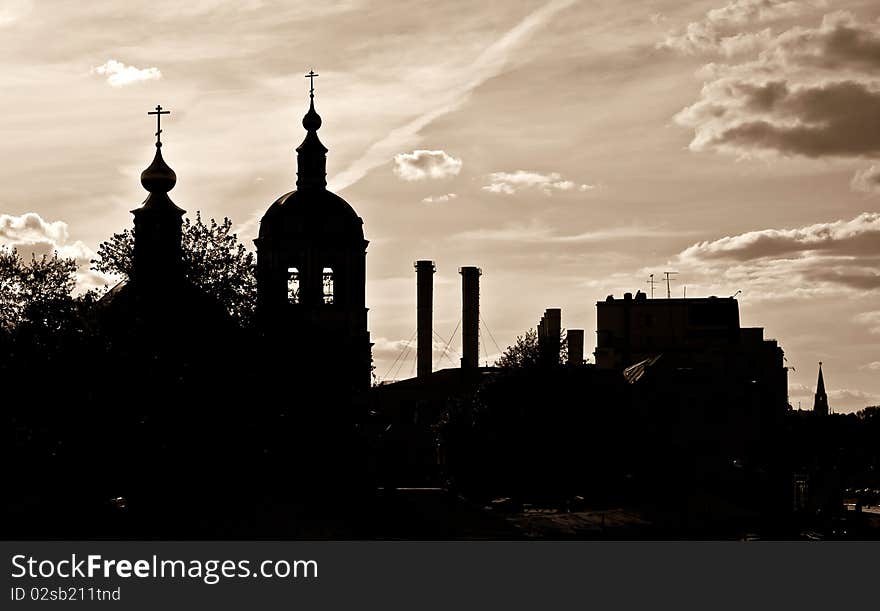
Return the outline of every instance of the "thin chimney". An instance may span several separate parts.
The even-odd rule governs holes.
[[[583,364],[584,356],[584,330],[580,329],[568,329],[567,335],[568,364],[571,366],[578,366]]]
[[[462,276],[462,355],[461,364],[462,368],[476,369],[478,365],[479,345],[479,285],[481,273],[481,269],[477,267],[463,267],[459,269]]]
[[[433,307],[433,275],[436,270],[433,260],[420,260],[415,262],[415,267],[417,275],[417,377],[424,377],[430,375],[432,371],[432,361],[433,329],[432,325]]]

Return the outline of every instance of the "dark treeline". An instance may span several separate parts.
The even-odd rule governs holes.
[[[642,536],[723,536],[749,527],[773,536],[794,537],[799,529],[836,516],[845,498],[880,488],[880,408],[824,417],[762,405],[760,389],[728,387],[719,392],[720,378],[711,375],[678,380],[679,371],[661,362],[637,376],[566,365],[564,341],[558,362],[541,360],[534,332],[523,336],[501,356],[498,371],[468,392],[444,398],[435,418],[418,423],[428,458],[422,461],[388,452],[391,443],[412,444],[414,437],[394,436],[401,427],[362,395],[349,393],[335,382],[333,368],[290,345],[282,350],[255,325],[253,261],[224,223],[196,221],[183,226],[187,278],[211,301],[172,292],[140,306],[157,310],[159,323],[120,322],[105,313],[115,291],[75,294],[75,263],[55,258],[24,260],[14,252],[0,251],[0,380],[3,384],[4,478],[7,500],[4,537],[353,537],[410,536],[404,523],[389,524],[375,489],[394,479],[388,472],[408,465],[411,486],[413,465],[436,463],[442,482],[480,505],[505,496],[515,505],[552,506],[574,511],[583,506],[637,506],[652,518],[658,529]],[[125,231],[101,246],[95,268],[127,278],[132,235]],[[799,508],[793,489],[795,477],[809,478],[810,499]]]
[[[300,512],[326,513],[336,506],[334,496],[358,495],[369,486],[368,462],[350,398],[339,396],[331,379],[309,363],[266,351],[268,344],[254,325],[253,259],[230,232],[230,223],[205,223],[199,218],[184,225],[184,249],[187,278],[202,291],[189,301],[173,290],[139,306],[159,313],[148,317],[116,320],[109,305],[117,289],[75,294],[75,262],[48,256],[25,261],[16,252],[0,251],[0,309],[0,380],[3,386],[4,460],[7,504],[6,537],[164,536],[168,537],[293,536],[297,531],[277,532],[277,520],[263,521],[260,512],[293,503]],[[94,268],[126,278],[131,258],[131,232],[123,232],[102,245]]]

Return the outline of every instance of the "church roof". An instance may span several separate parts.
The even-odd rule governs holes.
[[[306,77],[312,80],[309,108],[302,122],[307,134],[297,150],[297,189],[281,196],[271,205],[261,220],[259,235],[260,239],[306,240],[310,239],[358,241],[363,240],[363,221],[344,199],[326,189],[326,157],[327,149],[320,141],[317,132],[323,122],[314,107],[314,77],[319,76],[311,71]]]
[[[363,239],[363,221],[349,204],[341,197],[325,189],[308,189],[288,192],[277,199],[269,208],[261,219],[259,238],[317,238]]]

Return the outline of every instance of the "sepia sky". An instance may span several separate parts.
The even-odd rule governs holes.
[[[460,265],[482,266],[482,339],[481,360],[489,360],[537,321],[546,307],[562,307],[564,328],[585,328],[589,353],[595,336],[595,302],[610,294],[647,289],[648,274],[678,271],[671,288],[674,296],[739,295],[742,322],[780,341],[789,363],[791,404],[811,408],[818,361],[823,361],[831,409],[848,412],[880,402],[880,5],[874,0],[717,0],[701,2],[589,0],[405,1],[352,0],[296,1],[0,1],[0,243],[28,252],[59,251],[80,261],[82,287],[104,283],[86,263],[102,239],[132,224],[130,212],[145,199],[138,176],[152,159],[155,124],[145,113],[159,103],[173,112],[163,122],[164,157],[179,175],[172,198],[191,214],[231,218],[250,249],[263,211],[295,182],[295,147],[302,141],[310,68],[317,70],[316,105],[325,122],[319,135],[328,148],[328,182],[362,215],[369,241],[367,299],[378,375],[406,377],[414,370],[414,351],[392,372],[389,368],[415,331],[415,259],[435,259],[435,330],[446,341],[460,317]],[[437,366],[458,362],[459,336],[444,357],[438,340]]]

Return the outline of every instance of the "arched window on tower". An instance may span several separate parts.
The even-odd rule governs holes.
[[[323,304],[334,304],[334,276],[333,269],[329,267],[324,267],[322,276],[323,296]]]
[[[292,304],[300,304],[300,275],[299,270],[295,267],[291,267],[287,269],[287,290],[288,302]]]

